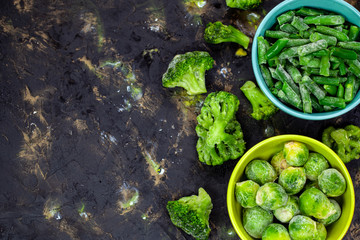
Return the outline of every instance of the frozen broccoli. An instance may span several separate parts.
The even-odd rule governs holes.
[[[289,195],[293,195],[299,193],[303,188],[306,182],[306,175],[305,171],[303,167],[289,167],[281,172],[281,173],[278,180],[279,183],[285,190]]]
[[[323,193],[330,197],[337,197],[341,195],[345,192],[346,188],[346,182],[344,177],[337,169],[333,168],[330,168],[325,170],[319,175],[318,180],[318,184]]]
[[[277,174],[280,175],[282,171],[290,166],[286,161],[285,157],[284,159],[283,151],[281,150],[272,157],[270,162],[272,166],[273,166],[276,171]]]
[[[317,235],[317,231],[316,222],[309,217],[301,215],[297,215],[292,219],[291,220],[289,224],[289,232],[291,239],[296,240],[313,240]]]
[[[281,207],[285,206],[288,200],[288,196],[282,186],[276,183],[270,182],[269,182],[260,187],[257,192],[256,197],[256,203],[261,207],[267,210],[275,210]]]
[[[270,163],[264,160],[260,160],[257,159],[253,160],[248,164],[245,169],[245,174],[247,178],[261,185],[262,185],[268,182],[273,182],[277,179],[277,175],[275,170]]]
[[[244,10],[249,10],[258,7],[262,2],[262,0],[226,0],[226,3],[228,7],[241,9]]]
[[[306,162],[304,166],[307,178],[312,181],[316,181],[317,180],[319,175],[326,169],[329,168],[329,164],[325,157],[322,155],[318,153],[310,153],[309,156],[308,161]]]
[[[325,225],[319,222],[316,222],[316,227],[317,231],[316,238],[315,236],[314,240],[326,240],[327,235],[327,231],[325,226],[323,226]]]
[[[208,52],[200,51],[194,51],[192,52],[188,52],[184,54],[179,54],[175,56],[169,64],[167,71],[163,74],[162,79],[162,85],[167,88],[182,87],[188,91],[186,92],[190,95],[202,94],[207,92],[205,84],[205,71],[213,68],[214,60],[209,54]]]
[[[296,167],[302,166],[305,164],[308,159],[309,154],[309,150],[306,145],[300,142],[295,141],[292,141],[285,143],[283,150],[284,156],[288,164],[292,166],[298,166]]]
[[[334,205],[333,205],[324,193],[320,190],[316,188],[313,187],[306,190],[300,195],[299,200],[299,207],[301,212],[306,215],[314,217],[318,219],[323,219],[327,218],[336,212]]]
[[[247,49],[250,41],[250,38],[246,35],[236,28],[230,25],[226,25],[221,22],[218,21],[213,23],[208,23],[205,29],[204,34],[204,40],[209,43],[214,44],[218,44],[228,42],[233,42],[238,44]]]
[[[254,82],[250,81],[246,81],[244,85],[240,88],[246,97],[250,102],[252,106],[252,113],[251,115],[254,119],[259,120],[265,120],[269,118],[278,111],[278,109],[264,94],[255,84]]]
[[[323,131],[322,138],[322,142],[328,146],[335,151],[344,163],[347,163],[355,159],[359,159],[360,155],[360,127],[353,125],[347,125],[346,127],[337,129],[331,126],[327,128]]]
[[[207,96],[201,109],[201,113],[197,117],[198,124],[196,127],[196,132],[199,138],[196,147],[200,161],[209,165],[219,165],[230,159],[236,159],[243,155],[245,148],[245,142],[243,139],[243,134],[240,123],[235,119],[235,114],[239,106],[239,101],[237,97],[230,93],[222,91],[211,93]]]
[[[240,182],[236,183],[235,188],[235,195],[236,199],[240,204],[242,207],[247,208],[255,207],[257,205],[256,202],[256,194],[260,186],[255,182],[251,180],[247,180]]]
[[[264,209],[258,206],[251,208],[244,208],[243,215],[243,224],[244,228],[249,235],[255,238],[261,238],[261,237],[267,226],[273,222],[273,215],[271,212]]]
[[[171,221],[175,226],[180,228],[188,234],[193,236],[196,240],[204,240],[208,239],[211,230],[209,226],[209,216],[211,212],[213,205],[210,197],[207,193],[203,188],[199,188],[198,195],[186,196],[174,201],[168,201],[167,205],[167,209],[170,216]]]
[[[291,240],[288,230],[282,225],[277,223],[273,223],[269,225],[268,226],[265,230],[262,236],[262,240]]]
[[[338,202],[337,201],[333,199],[329,199],[331,203],[332,203],[335,208],[336,212],[328,217],[328,218],[323,219],[319,219],[318,221],[326,226],[327,226],[336,221],[340,218],[341,214],[342,211],[340,206]]]
[[[274,211],[274,215],[276,219],[283,223],[288,223],[294,216],[299,214],[300,212],[299,206],[298,204],[299,200],[297,196],[289,196],[288,200],[285,206],[279,208]]]

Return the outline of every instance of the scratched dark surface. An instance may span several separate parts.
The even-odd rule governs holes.
[[[219,20],[236,26],[250,36],[254,36],[255,29],[262,17],[280,1],[265,1],[257,10],[250,12],[228,9],[222,0],[208,0],[204,8],[186,7],[181,0],[48,0],[2,0],[0,6],[0,239],[158,239],[192,239],[171,224],[165,208],[167,201],[194,194],[200,186],[210,194],[214,207],[210,216],[211,230],[210,239],[238,239],[227,216],[226,193],[228,180],[237,161],[230,161],[219,167],[204,166],[197,161],[195,125],[200,104],[206,95],[189,99],[181,89],[163,89],[160,79],[173,55],[194,50],[207,50],[217,62],[214,68],[207,72],[206,81],[208,92],[223,90],[236,94],[241,102],[237,117],[243,128],[247,149],[270,136],[289,133],[305,135],[320,140],[323,129],[330,125],[341,127],[351,123],[360,125],[359,107],[343,116],[331,120],[314,122],[296,119],[280,111],[269,121],[255,121],[250,116],[251,108],[239,89],[246,80],[254,80],[249,49],[247,57],[235,57],[236,44],[209,45],[202,40],[202,33],[206,22]],[[356,209],[360,208],[360,161],[353,161],[347,165],[356,189]],[[345,239],[360,239],[360,214],[357,210]],[[358,1],[352,1],[353,5],[359,9]]]

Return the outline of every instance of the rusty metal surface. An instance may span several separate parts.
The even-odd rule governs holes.
[[[167,201],[196,193],[199,187],[204,187],[212,198],[214,208],[210,216],[212,232],[209,239],[238,239],[228,217],[226,205],[226,191],[231,172],[237,161],[231,161],[217,167],[203,166],[197,159],[195,126],[201,100],[205,97],[189,98],[179,89],[164,89],[161,85],[161,78],[174,54],[195,50],[207,50],[217,63],[206,75],[208,92],[223,90],[236,94],[241,102],[237,117],[243,128],[247,149],[270,136],[289,133],[305,135],[320,140],[323,128],[331,125],[339,127],[351,124],[360,125],[359,107],[336,119],[315,122],[296,119],[280,111],[269,121],[255,121],[250,117],[251,107],[238,88],[247,80],[255,80],[251,66],[250,55],[240,58],[233,55],[238,47],[234,44],[207,45],[201,37],[206,22],[219,20],[233,24],[252,37],[262,17],[280,1],[265,1],[258,10],[247,12],[227,9],[225,1],[209,0],[203,8],[186,7],[181,0],[135,0],[131,1],[99,0],[11,0],[2,2],[0,12],[0,239],[192,239],[172,225],[165,209]],[[356,209],[359,208],[360,171],[358,160],[347,164],[356,192]],[[345,239],[360,239],[360,216],[357,210]],[[353,1],[354,6],[359,9],[358,1]]]

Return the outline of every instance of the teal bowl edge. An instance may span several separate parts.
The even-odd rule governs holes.
[[[360,90],[355,97],[346,107],[346,108],[334,111],[318,113],[312,113],[310,114],[301,112],[293,109],[284,104],[271,93],[263,79],[259,66],[257,56],[257,37],[264,35],[265,30],[269,29],[275,24],[277,16],[287,11],[301,8],[302,7],[310,7],[328,10],[342,15],[349,22],[360,27],[360,12],[354,7],[348,3],[342,0],[285,0],[273,8],[264,18],[260,24],[255,34],[252,46],[252,64],[255,77],[260,88],[269,99],[281,110],[290,115],[301,119],[310,120],[324,120],[334,118],[344,114],[355,108],[360,102]]]

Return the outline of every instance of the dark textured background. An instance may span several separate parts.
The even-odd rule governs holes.
[[[195,146],[197,139],[194,129],[200,104],[206,95],[193,98],[187,97],[181,89],[164,89],[161,85],[161,78],[174,54],[195,50],[207,50],[217,62],[214,68],[207,72],[206,81],[209,92],[223,90],[236,94],[241,102],[237,117],[242,126],[247,144],[247,149],[270,136],[291,133],[305,135],[320,140],[323,129],[329,126],[342,127],[350,123],[360,125],[359,107],[339,118],[315,122],[296,119],[280,111],[269,121],[255,121],[250,117],[251,107],[239,89],[246,80],[254,80],[249,54],[241,58],[235,57],[236,44],[207,45],[201,37],[206,22],[219,20],[237,27],[252,37],[259,22],[250,20],[257,16],[261,18],[279,2],[267,0],[253,12],[228,9],[223,0],[209,0],[204,8],[186,8],[180,0],[9,0],[2,0],[0,6],[0,239],[192,239],[171,224],[165,208],[167,201],[196,193],[201,186],[211,195],[214,207],[210,217],[212,231],[209,239],[237,239],[227,214],[226,201],[227,182],[237,161],[230,161],[219,167],[204,166],[198,162]],[[355,210],[355,216],[345,239],[360,239],[360,214]],[[360,174],[358,160],[347,164],[358,194]],[[357,193],[355,209],[359,208],[360,200]],[[351,3],[359,8],[356,0]]]

